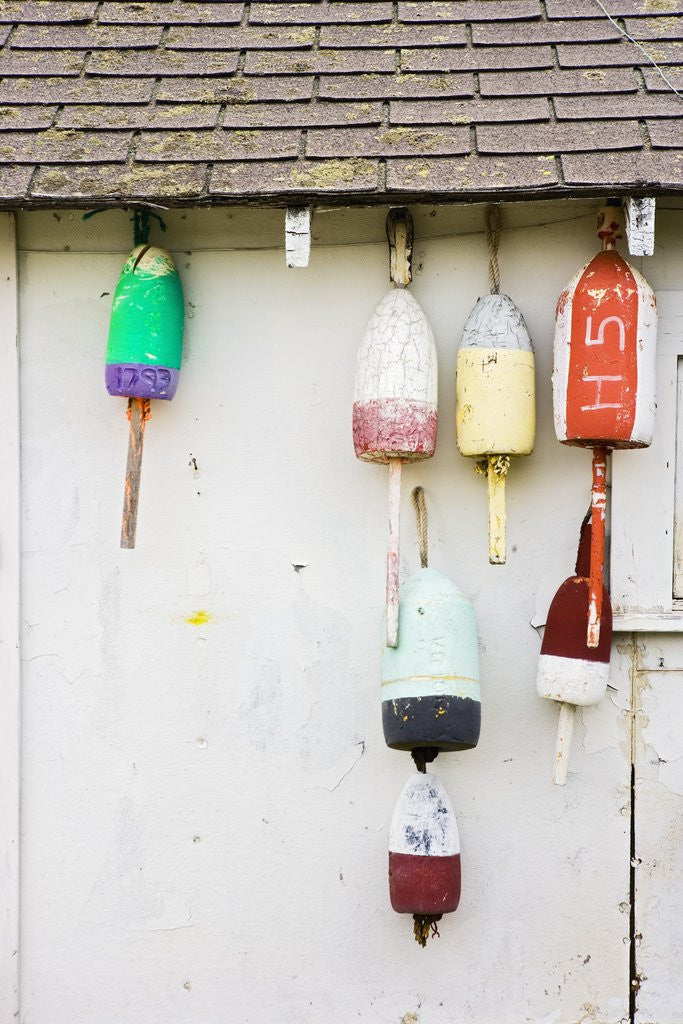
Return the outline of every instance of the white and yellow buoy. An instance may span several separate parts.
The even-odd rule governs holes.
[[[489,508],[489,560],[493,565],[506,562],[506,533],[505,480],[512,455],[529,455],[533,449],[535,434],[535,366],[533,348],[523,316],[509,297],[498,293],[499,281],[496,252],[499,230],[489,228],[489,241],[492,254],[489,269],[492,293],[479,299],[466,321],[457,357],[456,380],[456,441],[461,454],[484,461],[477,467],[487,475]]]

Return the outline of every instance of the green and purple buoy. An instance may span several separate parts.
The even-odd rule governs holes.
[[[184,302],[181,282],[171,255],[166,250],[146,243],[135,245],[123,268],[114,294],[106,358],[105,382],[109,394],[128,398],[128,415],[130,426],[121,539],[121,548],[134,548],[135,542],[139,489],[145,422],[150,417],[150,399],[172,400],[177,387],[181,362],[184,318]]]

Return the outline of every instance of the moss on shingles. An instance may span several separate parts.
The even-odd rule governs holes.
[[[176,116],[183,116],[190,115],[195,111],[196,103],[187,103],[181,104],[177,103],[169,104],[158,104],[154,109],[154,116],[158,116],[162,119],[167,118],[172,118]]]
[[[664,62],[668,60],[672,49],[681,51],[681,58],[683,58],[683,43],[671,41],[666,42],[665,48],[660,48],[661,42],[659,45],[653,41],[643,41],[638,43],[653,61]]]
[[[41,173],[41,188],[45,187],[58,189],[70,185],[70,176],[61,170],[49,169],[44,169]],[[92,179],[92,183],[85,179],[86,183],[95,186],[95,179]]]
[[[354,158],[345,160],[332,160],[324,161],[319,164],[309,164],[305,168],[293,167],[289,175],[291,183],[313,188],[333,187],[340,184],[352,182],[360,177],[368,177],[375,173],[375,166],[361,159]]]
[[[413,162],[405,164],[405,170],[408,175],[412,174],[417,177],[428,178],[431,172],[430,166],[426,162],[420,163],[411,163]]]
[[[162,196],[175,196],[201,194],[202,188],[188,182],[178,181],[175,172],[172,168],[145,168],[137,167],[134,172],[127,172],[122,175],[120,180],[124,192],[130,190],[134,195],[139,186],[147,182],[157,185],[161,180],[163,183],[160,189]]]
[[[345,120],[351,121],[355,120],[365,114],[370,112],[372,108],[370,103],[355,103],[351,105],[349,110],[344,115]]]
[[[261,138],[261,131],[257,130],[246,130],[239,129],[235,130],[230,130],[230,137],[241,144],[255,148],[256,141]]]
[[[383,132],[377,137],[380,143],[389,147],[403,144],[407,144],[416,149],[426,151],[432,150],[439,145],[448,142],[448,136],[442,132],[424,130],[406,127],[396,127]]]
[[[301,27],[303,28],[295,28],[287,30],[284,34],[280,33],[272,33],[272,37],[276,38],[283,38],[288,41],[305,45],[312,45],[315,40],[315,28]],[[270,37],[271,33],[265,33],[267,39]]]

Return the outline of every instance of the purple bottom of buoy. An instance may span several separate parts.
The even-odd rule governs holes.
[[[172,399],[177,389],[180,370],[172,368],[136,363],[112,363],[106,365],[105,376],[106,387],[109,394],[124,397],[136,397],[146,399]]]

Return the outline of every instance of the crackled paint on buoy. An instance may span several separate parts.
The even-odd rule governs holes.
[[[589,648],[599,645],[601,613],[608,456],[611,450],[644,447],[651,443],[655,420],[656,337],[657,325],[656,300],[650,285],[614,248],[621,229],[619,213],[615,207],[605,207],[598,215],[598,233],[604,249],[572,278],[558,300],[554,344],[553,399],[556,436],[562,443],[593,448],[592,545],[587,635]]]
[[[411,576],[401,587],[399,611],[399,633],[402,640],[397,648],[385,647],[382,662],[382,715],[385,740],[390,748],[405,750],[433,746],[441,750],[460,750],[475,747],[480,735],[481,703],[477,630],[473,606],[453,582],[435,569],[423,568]]]
[[[430,458],[435,450],[437,430],[437,352],[431,328],[417,300],[401,286],[384,296],[369,319],[356,361],[352,427],[355,452],[360,460],[389,464],[389,537],[386,572],[386,629],[388,646],[395,647],[398,642],[400,499],[402,462]]]
[[[532,345],[522,314],[509,297],[501,294],[490,294],[479,299],[466,321],[457,357],[456,378],[456,438],[458,448],[462,455],[479,458],[494,454],[527,455],[533,450],[535,435],[535,363]]]
[[[599,253],[575,275],[558,300],[554,352],[553,395],[556,436],[562,443],[587,447],[632,448],[645,447],[651,443],[655,424],[655,389],[657,316],[654,292],[639,272],[625,261],[616,250],[611,249]]]
[[[362,460],[384,463],[396,458],[413,461],[431,457],[435,450],[437,430],[437,358],[435,342],[430,326],[419,304],[408,290],[397,288],[386,294],[371,315],[357,356],[353,408],[353,437],[356,456]]]
[[[555,594],[548,613],[538,666],[537,689],[540,696],[557,701],[583,706],[598,704],[605,694],[609,676],[612,629],[612,616],[609,595],[606,589],[602,607],[600,641],[597,648],[587,647],[585,625],[589,602],[589,586],[591,525],[588,519],[583,525],[574,575],[566,579]]]
[[[457,357],[456,380],[456,441],[462,455],[486,460],[489,509],[489,560],[493,565],[506,562],[506,520],[505,481],[511,455],[528,455],[533,449],[535,434],[535,363],[533,349],[523,316],[508,296],[495,293],[480,298],[467,319]]]
[[[389,887],[392,908],[399,913],[436,916],[456,910],[460,900],[461,884],[460,844],[456,819],[448,796],[439,779],[432,773],[415,773],[407,782],[398,800],[391,822],[389,844]]]
[[[552,779],[555,784],[564,785],[566,781],[573,728],[575,706],[587,706],[599,703],[605,694],[609,679],[612,633],[612,615],[609,594],[605,587],[600,612],[599,644],[594,648],[587,643],[586,622],[591,602],[591,582],[590,577],[592,537],[591,517],[587,516],[582,526],[574,575],[563,582],[552,601],[547,618],[537,672],[537,691],[540,696],[560,702],[560,708]]]
[[[145,399],[172,399],[177,389],[182,353],[184,302],[181,282],[171,255],[165,249],[145,244],[135,247],[124,265],[114,294],[107,349],[105,379],[107,390],[112,395]]]

